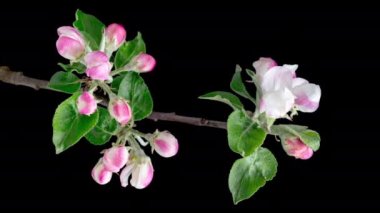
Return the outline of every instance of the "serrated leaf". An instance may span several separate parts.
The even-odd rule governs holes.
[[[118,95],[128,100],[130,105],[132,109],[133,116],[135,121],[141,120],[147,117],[152,113],[153,107],[153,100],[151,96],[150,92],[142,77],[138,73],[134,72],[127,72],[124,77],[120,84],[119,88]]]
[[[243,156],[247,156],[251,154],[258,148],[262,145],[266,137],[266,132],[260,128],[258,124],[251,119],[242,111],[238,110],[232,112],[229,117],[227,121],[228,143],[231,150]]]
[[[78,91],[81,87],[80,79],[74,74],[69,72],[58,71],[60,72],[56,72],[51,78],[48,84],[48,87],[58,91],[64,92],[70,94],[71,94]]]
[[[56,155],[64,151],[74,145],[95,126],[98,120],[99,116],[98,111],[89,116],[79,114],[77,109],[76,102],[80,94],[81,93],[77,92],[60,104],[57,108],[54,115],[53,120],[53,141],[56,151]]]
[[[211,92],[203,95],[199,97],[201,99],[218,101],[224,103],[228,104],[230,106],[235,110],[240,110],[244,108],[238,97],[231,93],[222,91],[214,91],[216,92]]]
[[[115,119],[112,118],[109,113],[108,110],[102,107],[98,107],[99,114],[99,118],[97,123],[95,127],[88,133],[85,136],[87,140],[91,143],[95,145],[102,145],[108,142],[111,138],[118,127],[118,124]]]
[[[94,16],[89,14],[87,14],[82,11],[78,9],[76,12],[76,20],[73,24],[73,26],[81,32],[86,39],[86,40],[93,51],[98,50],[102,39],[103,33],[105,26],[101,21]]]
[[[258,189],[265,185],[266,182],[272,180],[275,176],[277,172],[277,168],[278,164],[276,159],[272,153],[266,148],[260,147],[252,155],[236,160],[233,165],[230,172],[229,177],[229,188],[232,195],[234,204],[236,204],[243,200],[250,198],[252,195],[258,191]]]
[[[132,58],[136,56],[141,53],[145,53],[146,52],[146,48],[145,43],[140,32],[138,32],[137,36],[132,40],[125,42],[119,49],[116,54],[115,61],[115,66],[116,68],[120,68],[128,64]]]
[[[232,79],[230,84],[230,88],[235,92],[243,97],[247,98],[248,99],[255,104],[256,104],[256,102],[254,98],[250,95],[245,86],[242,80],[241,73],[241,68],[237,64],[235,73]]]

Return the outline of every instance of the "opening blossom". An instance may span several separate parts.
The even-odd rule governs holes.
[[[278,66],[276,62],[269,58],[260,58],[259,60],[253,63],[253,65],[256,71],[256,82],[258,86],[260,95],[259,100],[259,113],[265,112],[268,116],[276,119],[279,118],[285,117],[288,112],[294,107],[298,110],[304,112],[312,112],[316,111],[319,105],[319,101],[321,96],[321,90],[319,85],[309,83],[308,81],[302,78],[297,78],[295,72],[299,65],[288,65]]]
[[[105,32],[106,52],[111,53],[115,51],[123,44],[126,39],[127,32],[126,31],[123,26],[119,24],[113,23],[114,24],[111,24],[106,28]]]
[[[142,189],[148,186],[151,182],[153,178],[154,169],[153,168],[150,157],[145,156],[135,160],[127,165],[122,171],[120,175],[120,177],[121,185],[124,187],[128,186],[129,178],[132,174],[132,177],[130,181],[130,184],[134,187],[138,189]]]
[[[82,56],[84,54],[85,50],[85,42],[83,37],[80,32],[76,29],[70,26],[64,26],[59,28],[58,27],[57,33],[58,32],[59,37],[56,43],[56,46],[59,54],[63,57],[70,60],[76,60]]]

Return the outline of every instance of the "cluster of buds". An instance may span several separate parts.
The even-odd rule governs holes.
[[[99,184],[104,185],[111,181],[113,173],[120,173],[119,175],[121,186],[126,187],[130,182],[130,185],[138,189],[142,189],[148,186],[151,182],[153,178],[154,169],[150,158],[144,154],[142,150],[123,145],[114,145],[114,146],[104,151],[103,152],[103,157],[99,159],[98,163],[95,166],[92,171],[92,178]],[[157,153],[164,157],[173,157],[178,151],[178,141],[173,135],[166,131],[157,133],[152,139],[151,145]]]

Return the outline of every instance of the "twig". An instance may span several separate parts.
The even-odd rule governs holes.
[[[209,127],[215,128],[226,129],[226,122],[212,120],[208,120],[203,118],[178,115],[174,113],[154,112],[147,118],[154,121],[167,121],[174,122],[183,123],[191,125]],[[51,90],[48,86],[48,81],[33,78],[25,76],[22,72],[18,72],[10,70],[7,66],[0,66],[0,81],[11,84],[16,85],[20,85],[32,88],[36,90],[42,89]]]

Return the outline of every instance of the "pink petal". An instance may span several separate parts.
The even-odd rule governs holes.
[[[319,102],[321,97],[321,90],[319,85],[307,83],[306,84],[302,84],[293,88],[292,91],[293,93],[296,97],[295,103],[298,109],[299,110],[303,112],[312,112],[316,111],[319,106]]]
[[[111,181],[112,176],[112,172],[108,171],[104,166],[101,159],[100,159],[93,169],[91,174],[93,179],[99,184],[102,185],[106,184]]]
[[[57,40],[56,45],[57,49],[59,54],[63,57],[70,60],[74,60],[80,57],[84,52],[85,48],[80,42],[69,37],[63,36],[62,36]]]
[[[177,154],[178,150],[178,142],[176,138],[173,135],[166,131],[162,132],[160,132],[154,141],[154,148],[157,153],[163,157],[167,157],[165,158],[171,157]]]
[[[257,75],[261,77],[271,68],[275,66],[277,66],[277,64],[273,59],[269,58],[261,57],[257,62],[256,60],[253,64],[254,69],[255,67],[256,73]]]
[[[106,150],[103,157],[103,163],[106,169],[112,172],[119,172],[120,169],[125,166],[129,158],[129,153],[127,147],[123,146],[114,146],[111,148]]]

